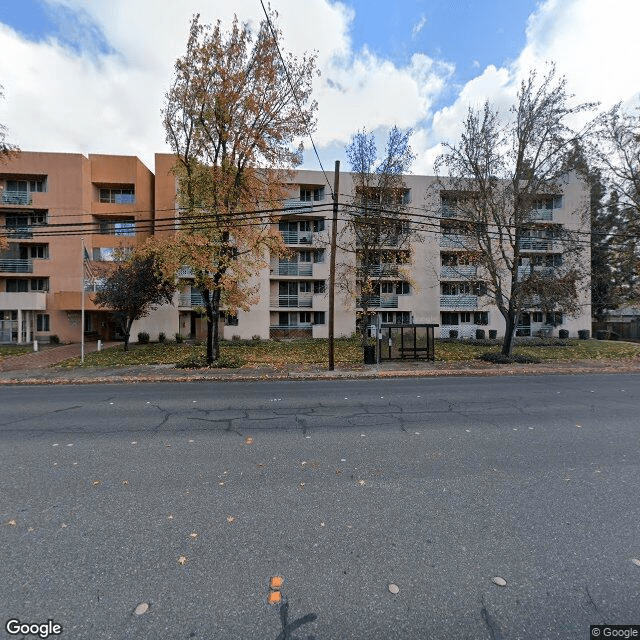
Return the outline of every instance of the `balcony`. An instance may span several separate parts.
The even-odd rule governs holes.
[[[440,238],[439,246],[448,248],[471,249],[475,248],[477,243],[473,236],[458,234],[442,234]]]
[[[478,296],[466,294],[460,294],[456,295],[440,295],[440,308],[466,309],[478,309]]]
[[[282,236],[285,244],[304,244],[311,245],[313,238],[313,233],[310,231],[281,231]]]
[[[532,276],[538,276],[544,278],[548,278],[553,276],[555,272],[554,267],[540,266],[533,266],[533,275],[531,272],[531,266],[522,265],[518,267],[518,280],[520,281],[528,279]]]
[[[477,276],[477,265],[458,265],[456,266],[441,266],[440,277],[443,278],[469,278]]]
[[[518,238],[518,246],[520,250],[545,251],[553,251],[553,240],[544,238]]]
[[[276,265],[272,265],[272,268],[275,274],[281,276],[312,276],[312,263],[288,262],[280,262]]]
[[[553,210],[549,209],[535,209],[530,212],[530,219],[534,221],[553,221]]]
[[[2,193],[1,200],[2,204],[11,205],[19,205],[23,206],[32,204],[32,197],[31,193],[24,191],[6,191]]]
[[[453,207],[446,205],[442,205],[440,208],[440,218],[454,218],[458,217],[457,210]]]
[[[186,308],[201,307],[205,306],[204,298],[201,292],[196,290],[192,290],[189,292],[181,292],[179,296],[179,307]]]
[[[11,239],[29,239],[33,238],[33,228],[28,226],[24,227],[6,227],[6,232],[10,240]]]
[[[370,276],[379,277],[389,276],[390,277],[399,275],[399,268],[397,264],[384,263],[380,264],[371,264],[367,267],[359,266],[358,271],[360,273],[366,273]]]
[[[381,308],[385,309],[392,308],[398,308],[398,295],[392,294],[384,294],[380,296],[371,296],[364,298],[358,298],[356,301],[356,308],[363,308],[362,304],[363,300],[367,303],[367,308]]]
[[[273,296],[271,299],[271,307],[282,308],[312,308],[312,294],[302,294],[300,295],[283,295]]]
[[[33,273],[33,261],[30,259],[0,259],[0,272],[15,273]]]
[[[313,201],[303,201],[293,198],[295,199],[288,199],[284,201],[283,206],[284,210],[288,213],[309,213],[313,211]]]

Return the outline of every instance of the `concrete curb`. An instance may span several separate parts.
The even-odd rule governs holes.
[[[271,370],[241,371],[227,371],[195,370],[189,372],[165,368],[162,373],[156,371],[154,366],[127,367],[124,371],[117,368],[103,369],[86,368],[63,371],[54,369],[34,371],[8,371],[0,374],[0,386],[25,385],[131,384],[155,382],[235,382],[325,380],[411,378],[523,376],[640,373],[640,363],[614,361],[593,365],[582,363],[559,363],[536,365],[495,365],[479,368],[472,362],[452,363],[450,368],[420,369],[385,369],[322,371],[281,371]]]

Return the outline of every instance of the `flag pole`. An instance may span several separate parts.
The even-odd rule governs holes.
[[[81,303],[81,363],[84,364],[85,349],[84,336],[85,312],[85,256],[84,237],[81,237],[81,256],[82,280]]]

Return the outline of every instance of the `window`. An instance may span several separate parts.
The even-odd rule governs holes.
[[[6,292],[28,292],[29,288],[29,279],[8,279],[6,282]]]
[[[302,263],[303,262],[308,263],[312,262],[312,252],[309,250],[304,250],[299,252],[298,260]]]
[[[279,312],[279,326],[288,326],[289,324],[289,313],[287,312]]]
[[[324,263],[325,259],[325,250],[323,249],[318,249],[314,254],[314,262],[317,263]]]
[[[49,314],[36,314],[36,332],[50,332],[50,318]]]
[[[318,280],[313,282],[313,291],[315,294],[324,293],[325,291],[325,281]]]
[[[480,311],[478,312],[474,312],[474,324],[479,325],[487,325],[489,324],[488,317],[488,312],[486,311]]]
[[[31,283],[30,289],[33,291],[49,291],[49,278],[36,278],[30,280],[30,285]]]
[[[460,322],[463,323],[471,323],[471,312],[461,312],[460,315]]]
[[[124,188],[99,188],[99,202],[103,203],[118,204],[131,204],[135,203],[135,192],[134,187],[128,187]]]
[[[48,244],[34,245],[26,245],[20,246],[19,251],[19,255],[21,259],[45,259],[49,258],[49,248]]]
[[[441,312],[441,325],[458,325],[458,313],[450,312]]]
[[[231,314],[227,313],[226,316],[226,325],[229,326],[238,326],[238,316],[234,314]]]
[[[5,224],[8,229],[16,229],[34,226],[42,226],[47,224],[47,211],[34,211],[27,214],[11,215],[7,215]]]
[[[325,324],[325,312],[323,311],[315,311],[314,314],[314,324],[322,325]]]
[[[305,221],[300,221],[299,226],[299,230],[302,232],[307,232],[311,231],[311,222],[307,220],[303,220]]]
[[[538,323],[542,323],[543,321],[543,313],[539,311],[536,311],[532,312],[531,317],[532,321]]]
[[[126,218],[128,219],[114,220],[100,220],[99,232],[106,235],[127,236],[135,236],[135,218]]]
[[[299,312],[299,320],[300,324],[310,324],[311,322],[311,312],[307,311],[303,312]]]
[[[114,261],[115,257],[113,248],[93,248],[93,261]]]
[[[300,201],[316,201],[324,199],[324,187],[309,187],[305,186],[300,188]]]
[[[384,282],[386,283],[381,283],[381,293],[386,294],[390,294],[394,293],[394,289],[395,289],[394,283],[388,282]]]
[[[557,326],[563,324],[563,316],[562,312],[550,312],[546,314],[546,320],[545,324],[548,325]]]
[[[320,232],[325,230],[325,222],[324,218],[319,220],[314,220],[313,223],[313,231],[316,232]]]
[[[381,312],[381,322],[384,324],[393,324],[394,322],[394,313],[392,312]]]
[[[311,291],[311,282],[309,281],[304,281],[299,283],[299,289],[300,293],[310,293]]]
[[[396,323],[399,324],[410,324],[411,322],[411,313],[407,311],[403,311],[401,312],[397,312],[396,315]]]
[[[42,192],[46,191],[46,179],[36,179],[34,180],[7,180],[6,191],[15,193],[18,192],[27,193]]]
[[[410,285],[409,283],[404,281],[401,281],[396,283],[396,294],[401,295],[406,295],[411,293],[410,289]]]

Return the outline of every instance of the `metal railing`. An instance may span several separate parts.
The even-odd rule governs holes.
[[[530,220],[553,221],[553,210],[541,209],[533,209],[530,213]]]
[[[312,299],[311,295],[279,295],[271,297],[271,307],[284,308],[308,308],[312,307]]]
[[[462,309],[476,309],[478,306],[478,295],[461,294],[456,295],[440,295],[440,307]]]
[[[393,295],[371,296],[357,298],[356,305],[359,308],[363,308],[363,301],[366,302],[367,308],[398,308],[398,295],[391,294]]]
[[[440,277],[443,278],[462,278],[475,277],[477,274],[477,266],[473,265],[459,265],[457,266],[441,266]]]
[[[28,192],[6,191],[2,193],[2,204],[17,205],[28,205],[32,204],[32,195]]]
[[[279,262],[274,268],[278,275],[291,276],[312,276],[312,263],[284,262]]]
[[[519,238],[518,243],[519,249],[523,250],[546,251],[551,251],[553,248],[553,239],[535,238]]]
[[[457,234],[442,234],[438,246],[452,248],[474,248],[476,245],[476,239],[472,236]]]
[[[33,261],[30,259],[0,259],[0,272],[21,273],[33,273]]]
[[[531,266],[524,265],[518,267],[518,279],[528,279],[531,275],[536,275],[543,277],[549,277],[553,276],[555,271],[554,267],[540,266],[533,266],[533,274],[531,270]]]
[[[289,213],[305,213],[312,212],[313,208],[313,202],[309,201],[303,201],[294,198],[285,200],[283,204],[283,208]]]
[[[33,237],[33,232],[32,227],[6,227],[7,235],[13,238],[22,239],[28,239]]]
[[[310,231],[281,231],[282,236],[285,244],[311,244],[313,239],[313,233]]]

